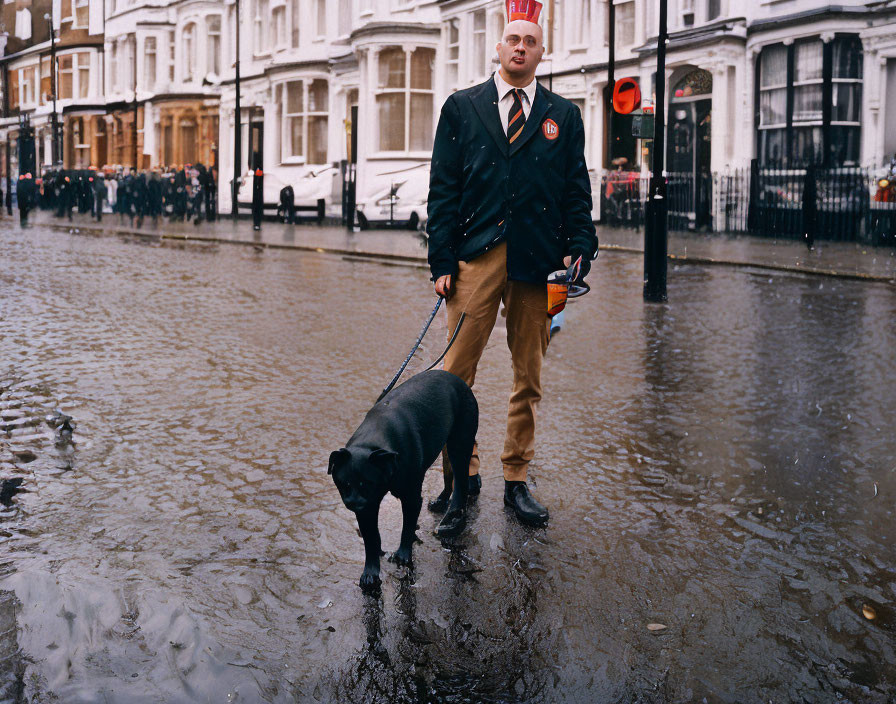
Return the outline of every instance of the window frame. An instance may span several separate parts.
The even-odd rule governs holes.
[[[318,162],[309,161],[310,143],[309,139],[311,118],[326,118],[324,133],[328,137],[330,111],[329,107],[331,86],[329,77],[322,74],[309,74],[289,78],[274,85],[275,94],[279,89],[281,106],[278,113],[280,118],[280,165],[318,165]],[[317,81],[321,81],[326,85],[327,95],[326,104],[323,109],[311,110],[309,97],[312,90],[312,84]],[[302,85],[302,94],[299,112],[289,112],[289,86],[300,81]],[[292,134],[291,123],[292,119],[302,119],[301,136],[301,154],[294,154],[291,142]],[[329,154],[329,138],[324,149],[324,159],[320,164],[328,164]]]
[[[428,153],[427,147],[421,150],[411,150],[411,143],[412,94],[427,95],[431,99],[434,112],[435,86],[435,71],[431,70],[429,85],[430,89],[412,88],[412,62],[414,52],[421,50],[431,52],[433,61],[436,57],[436,48],[424,45],[411,47],[394,45],[390,45],[382,48],[377,57],[377,83],[374,92],[374,100],[376,123],[376,155],[383,157],[404,156],[415,156]],[[404,150],[387,150],[382,148],[381,133],[380,96],[389,94],[404,94]],[[389,50],[399,50],[403,52],[405,60],[403,87],[380,87],[379,73],[382,54]],[[431,123],[427,128],[431,138],[433,127]]]
[[[831,36],[811,36],[786,44],[780,42],[763,46],[758,53],[755,68],[755,110],[754,127],[757,159],[763,167],[803,168],[809,163],[803,156],[806,152],[805,132],[818,131],[812,138],[814,156],[807,157],[816,165],[828,168],[857,165],[861,159],[862,117],[862,93],[864,49],[856,33],[838,33]],[[797,78],[797,55],[799,47],[814,42],[821,44],[821,77]],[[854,120],[833,120],[833,94],[834,88],[844,84],[856,85],[851,97],[858,105]],[[762,125],[763,93],[782,89],[786,91],[784,123]],[[786,54],[786,75],[784,84],[763,85],[763,67],[768,52],[783,50]],[[835,48],[839,43],[848,44],[848,50],[856,52],[857,77],[834,77],[833,57]],[[821,89],[820,115],[797,116],[797,91],[802,87],[818,85]],[[780,144],[782,155],[778,162],[771,162],[765,153],[770,143]],[[851,157],[845,153],[851,143],[854,149]]]
[[[223,65],[223,59],[222,55],[223,47],[223,16],[219,13],[213,13],[205,16],[205,74],[213,73],[216,76],[220,76]],[[213,30],[212,23],[217,21],[217,29]]]

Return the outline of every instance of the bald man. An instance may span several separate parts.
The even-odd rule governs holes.
[[[501,457],[505,485],[504,502],[523,523],[543,526],[550,515],[527,488],[527,468],[534,455],[536,408],[542,396],[541,371],[549,336],[546,277],[581,255],[583,262],[581,277],[585,277],[599,246],[591,216],[592,200],[584,150],[584,127],[578,107],[536,83],[535,72],[544,52],[542,29],[535,21],[515,20],[508,24],[496,46],[501,68],[484,83],[451,95],[442,108],[434,144],[428,208],[429,263],[436,292],[447,299],[450,338],[463,311],[467,316],[445,360],[445,368],[473,386],[478,363],[495,323],[500,304],[504,301],[514,379],[510,396],[504,448]],[[478,495],[481,485],[478,447],[470,463],[470,494]]]

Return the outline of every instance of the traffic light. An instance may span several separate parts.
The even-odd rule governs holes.
[[[617,80],[614,87],[613,94],[613,105],[614,109],[617,113],[627,115],[638,109],[641,103],[641,93],[637,79],[629,77]]]

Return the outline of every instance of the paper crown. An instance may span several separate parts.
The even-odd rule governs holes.
[[[537,23],[540,12],[542,7],[542,3],[535,0],[506,0],[506,6],[508,23],[517,20],[522,20]]]

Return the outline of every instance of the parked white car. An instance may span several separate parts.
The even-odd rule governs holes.
[[[426,219],[430,170],[429,164],[421,164],[413,167],[381,176],[377,180],[381,186],[369,195],[357,201],[356,206],[358,222],[361,230],[376,227],[417,230],[424,228]],[[382,186],[384,181],[388,181],[388,185]]]

